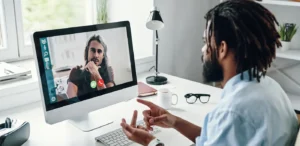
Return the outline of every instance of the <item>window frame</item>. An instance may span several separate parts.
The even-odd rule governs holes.
[[[0,49],[0,61],[4,61],[8,62],[34,58],[33,49],[32,51],[33,47],[32,45],[27,45],[25,44],[23,27],[22,14],[22,8],[21,4],[22,4],[21,0],[1,0],[0,1],[2,1],[3,9],[3,15],[5,19],[4,23],[5,25],[5,32],[6,37],[5,37],[7,41],[6,44],[7,47],[4,49]],[[152,45],[152,54],[148,56],[146,56],[140,57],[136,56],[136,61],[148,62],[151,57],[151,61],[155,61],[155,50]],[[97,0],[90,0],[91,8],[92,6],[93,10],[91,13],[93,18],[93,22],[91,23],[96,23],[97,11]]]
[[[0,60],[11,60],[19,57],[18,43],[16,43],[17,38],[16,23],[15,19],[14,2],[13,0],[1,0],[0,4],[2,8],[3,15],[1,17],[3,22],[2,22],[4,30],[3,35],[4,41],[3,39],[4,44],[7,44],[2,48],[0,50]]]
[[[22,58],[33,58],[33,48],[32,44],[30,45],[26,45],[25,42],[24,38],[23,21],[22,8],[22,4],[21,0],[12,0],[15,1],[16,22],[17,28],[18,39],[19,49],[19,57]],[[92,23],[95,23],[95,18],[96,12],[95,14],[96,8],[95,6],[96,0],[90,0],[89,3],[90,7],[92,7],[91,13],[92,15]]]
[[[21,0],[12,0],[15,1],[15,12],[17,31],[18,38],[19,50],[19,57],[33,57],[33,52],[32,47],[33,49],[32,45],[29,45],[29,46],[25,44],[24,37],[23,25],[22,16],[23,16],[22,13]]]

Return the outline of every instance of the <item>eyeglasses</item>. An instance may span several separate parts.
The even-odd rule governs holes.
[[[190,94],[186,94],[185,96],[187,103],[192,104],[194,104],[197,100],[198,98],[201,103],[207,103],[209,101],[210,95],[211,94],[198,94],[188,93]]]

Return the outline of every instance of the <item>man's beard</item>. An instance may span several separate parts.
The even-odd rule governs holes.
[[[218,63],[217,58],[215,53],[214,56],[213,54],[211,60],[203,60],[203,56],[202,54],[203,69],[203,73],[204,81],[205,83],[214,82],[219,82],[223,80],[223,71],[221,65]]]

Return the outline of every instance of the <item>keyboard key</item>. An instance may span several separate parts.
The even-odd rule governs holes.
[[[100,142],[107,146],[128,146],[132,144],[133,142],[128,139],[121,128],[120,128],[116,130],[103,135],[96,137],[95,139]],[[152,132],[149,133],[155,134],[160,132],[160,129],[156,127],[154,127]],[[145,126],[144,121],[140,121],[136,122],[139,123],[136,125],[141,125]]]

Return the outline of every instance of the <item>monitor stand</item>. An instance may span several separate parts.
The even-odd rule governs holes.
[[[87,115],[79,117],[71,118],[73,119],[68,120],[72,125],[84,132],[89,132],[102,127],[113,123],[113,121],[108,119],[105,119],[106,116],[93,116],[90,114]]]

